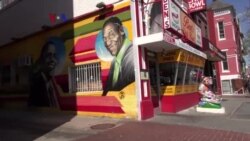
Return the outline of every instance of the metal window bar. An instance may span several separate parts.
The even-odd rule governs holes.
[[[70,73],[71,82],[70,86],[71,88],[71,92],[79,92],[94,91],[98,91],[102,90],[101,77],[101,70],[100,63],[93,63],[95,64],[79,65],[81,66],[72,67],[69,73]]]

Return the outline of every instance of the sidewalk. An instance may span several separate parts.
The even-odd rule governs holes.
[[[194,107],[176,114],[167,114],[159,113],[153,118],[145,121],[137,122],[128,122],[116,128],[106,131],[100,133],[96,136],[93,135],[86,138],[80,139],[76,141],[102,141],[106,140],[119,141],[137,141],[141,140],[146,141],[198,141],[250,141],[250,98],[242,97],[233,97],[229,96],[224,98],[223,103],[222,103],[226,110],[226,114],[197,113]]]
[[[42,140],[51,141],[68,141],[72,140],[103,141],[109,140],[116,141],[135,141],[142,140],[147,141],[158,140],[156,141],[165,140],[169,140],[182,141],[186,140],[193,141],[200,140],[204,141],[208,140],[211,141],[234,140],[238,141],[239,140],[246,141],[250,140],[250,98],[242,97],[224,97],[224,100],[222,104],[226,110],[226,114],[221,115],[204,113],[197,113],[193,107],[189,109],[175,114],[158,113],[154,118],[144,121],[134,121],[127,119],[116,119],[101,117],[95,117],[77,116],[73,113],[61,112],[50,112],[31,110],[12,110],[0,109],[0,140],[3,141],[21,140],[26,141],[33,140],[44,141]]]
[[[156,116],[154,118],[147,120],[150,122],[165,124],[190,125],[189,126],[201,127],[206,128],[223,130],[241,132],[246,133],[250,133],[250,97],[242,96],[243,97],[227,96],[223,96],[222,106],[225,107],[225,114],[220,114],[204,113],[196,112],[195,107],[190,108],[186,110],[180,112],[176,114],[172,114],[160,113]]]
[[[96,134],[99,132],[105,130],[92,130],[91,127],[97,125],[105,123],[111,123],[117,126],[120,124],[121,119],[115,119],[103,117],[89,117],[85,116],[77,115],[71,112],[63,112],[55,111],[51,112],[44,110],[24,109],[14,110],[0,109],[0,141],[17,141],[15,140],[24,141],[29,141],[33,140],[44,141],[67,141],[85,137]]]

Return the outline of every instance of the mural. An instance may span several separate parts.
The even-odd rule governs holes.
[[[128,39],[121,21],[118,17],[112,17],[105,21],[102,30],[99,34],[103,38],[97,37],[96,43],[100,46],[96,46],[97,53],[100,58],[104,60],[108,60],[108,58],[113,58],[112,61],[108,77],[108,79],[103,91],[103,96],[107,95],[108,91],[118,91],[120,90],[129,84],[135,81],[134,67],[133,56],[133,50],[131,41]],[[108,57],[105,59],[106,55]]]
[[[65,48],[63,42],[60,38],[53,37],[48,40],[43,47],[40,53],[40,56],[32,67],[32,68],[30,76],[30,93],[28,103],[29,106],[42,106],[53,107],[57,107],[59,106],[57,98],[56,93],[55,85],[53,81],[53,76],[56,74],[60,73],[61,68],[64,64],[65,52]]]
[[[1,48],[0,57],[0,61],[5,68],[1,71],[0,80],[6,78],[1,78],[2,74],[6,73],[8,77],[4,85],[0,83],[0,88],[4,88],[8,86],[12,88],[23,87],[25,81],[25,98],[23,103],[28,103],[28,106],[43,107],[56,107],[64,110],[77,111],[87,115],[133,118],[137,118],[138,109],[137,104],[137,98],[135,90],[135,81],[132,40],[132,26],[130,8],[130,2],[126,2],[114,7],[113,11],[111,11],[103,17],[98,14],[94,15],[90,14],[78,21],[73,21],[61,26],[52,28],[44,31],[19,42],[11,44],[7,47]],[[29,56],[30,60],[29,65],[16,65],[18,59],[23,56]],[[12,53],[7,55],[11,48]],[[28,80],[24,81],[22,77],[24,77]]]

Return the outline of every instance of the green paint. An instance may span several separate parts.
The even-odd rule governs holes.
[[[221,108],[221,104],[213,103],[207,102],[203,105],[199,105],[199,107],[206,108],[216,109],[220,109]]]
[[[101,30],[102,27],[105,21],[106,20],[99,20],[101,21],[96,21],[92,23],[87,24],[80,27],[76,28],[75,29],[66,31],[61,34],[61,38],[65,40],[71,39],[78,36],[90,33],[96,31]],[[115,16],[119,18],[122,21],[127,21],[131,19],[130,11],[126,11],[121,13],[120,13],[116,15]]]

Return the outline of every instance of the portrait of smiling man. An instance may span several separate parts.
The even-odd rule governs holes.
[[[135,81],[134,71],[133,50],[131,41],[128,39],[125,33],[124,28],[120,19],[116,17],[112,17],[105,21],[105,22],[103,26],[103,38],[104,44],[107,49],[114,58],[113,58],[110,69],[107,82],[104,88],[103,95],[102,93],[103,96],[107,95],[108,91],[118,91],[122,89],[129,84]]]
[[[59,54],[58,50],[59,48],[64,49],[63,41],[60,39],[55,37],[50,39],[43,46],[39,57],[35,63],[32,67],[30,75],[30,93],[28,102],[29,106],[44,107],[54,107],[58,108],[59,107],[58,100],[56,94],[55,83],[53,80],[54,72],[56,68],[59,64]]]

